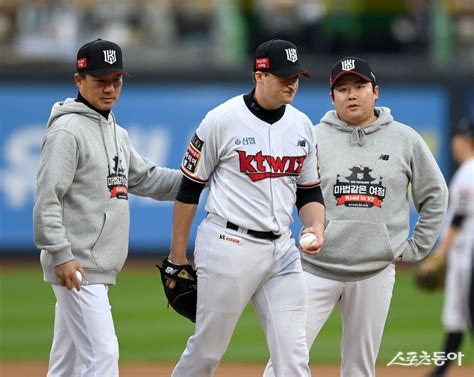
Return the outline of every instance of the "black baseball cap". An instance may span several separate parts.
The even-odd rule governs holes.
[[[121,73],[130,76],[130,74],[123,69],[122,49],[116,43],[100,39],[97,39],[93,41],[85,44],[78,50],[76,64],[76,68],[77,72],[83,72],[95,77],[116,73]]]
[[[312,73],[300,65],[297,47],[292,43],[288,41],[280,39],[272,39],[261,44],[256,50],[255,54],[253,71],[269,72],[279,77],[288,77],[300,74],[311,78]]]
[[[372,82],[376,85],[376,78],[374,74],[367,61],[363,59],[355,57],[345,57],[333,65],[331,69],[330,82],[330,86],[332,90],[337,80],[344,76],[348,74],[353,74],[358,76],[366,81]]]
[[[462,118],[457,125],[454,130],[454,135],[459,135],[474,139],[474,120],[467,118]]]

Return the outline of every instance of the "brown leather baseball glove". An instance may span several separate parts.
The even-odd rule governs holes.
[[[437,252],[434,252],[420,263],[417,268],[415,272],[415,282],[418,288],[425,291],[432,292],[442,289],[443,290],[447,266],[445,254]]]

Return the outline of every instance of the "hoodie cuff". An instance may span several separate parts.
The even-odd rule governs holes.
[[[65,263],[71,260],[74,260],[75,258],[72,252],[71,248],[68,248],[54,253],[52,253],[52,257],[53,261],[55,267]]]
[[[416,262],[424,258],[425,256],[426,255],[421,255],[413,239],[414,238],[411,238],[407,240],[407,244],[401,255],[402,257],[402,261],[407,262]]]

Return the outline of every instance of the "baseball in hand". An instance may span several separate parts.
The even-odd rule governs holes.
[[[80,282],[82,282],[82,274],[78,271],[76,271],[76,275]]]
[[[318,239],[316,235],[312,233],[306,233],[302,235],[301,236],[299,240],[300,247],[305,249],[309,247],[314,243],[318,243]]]

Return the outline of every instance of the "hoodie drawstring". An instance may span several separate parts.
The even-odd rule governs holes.
[[[104,146],[105,151],[107,160],[108,170],[109,175],[111,174],[110,163],[110,158],[108,152],[108,151],[105,140],[104,133],[102,125],[102,118],[100,115],[99,120],[99,127],[103,144]],[[114,124],[114,131],[115,145],[117,157],[118,159],[119,157],[118,141],[117,139],[116,126],[115,117],[112,113],[112,116]]]
[[[366,141],[366,135],[363,129],[358,127],[355,127],[350,136],[351,145],[352,144],[357,144],[360,146],[364,145]]]
[[[120,161],[119,152],[118,141],[116,129],[117,129],[116,124],[116,120],[115,115],[111,112],[112,117],[114,126],[114,133],[115,145],[117,157]]]

